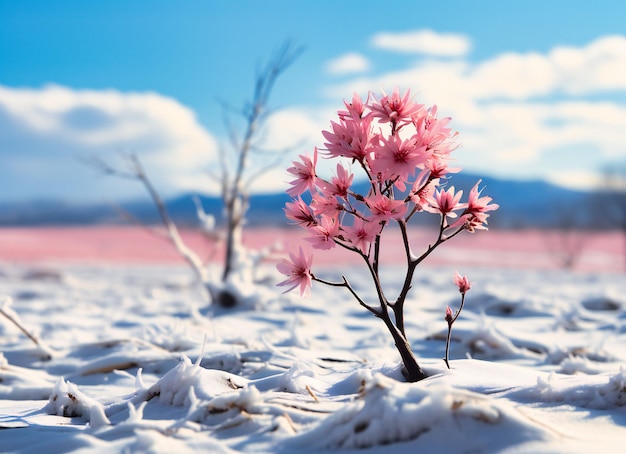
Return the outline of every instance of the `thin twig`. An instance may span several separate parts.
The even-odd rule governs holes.
[[[343,282],[333,282],[324,280],[313,275],[310,277],[315,281],[322,283],[329,286],[338,287],[344,287],[348,289],[358,302],[359,304],[378,317],[380,316],[380,311],[364,302],[360,296],[356,292],[348,281],[346,277],[342,275]]]
[[[48,355],[51,357],[53,356],[53,352],[48,346],[44,344],[35,336],[28,331],[21,322],[17,316],[14,317],[9,311],[5,310],[5,307],[9,307],[13,300],[9,297],[5,297],[4,301],[0,309],[0,314],[7,318],[13,324],[37,346]]]
[[[305,386],[305,387],[307,391],[313,399],[317,402],[319,402],[319,401],[318,397],[315,394],[311,388],[307,383]]]
[[[453,324],[459,316],[464,306],[465,298],[465,293],[461,293],[461,304],[459,308],[456,312],[454,316],[448,321],[448,330],[446,344],[445,354],[444,361],[448,369],[450,369],[449,360],[449,349],[450,345],[452,328]]]
[[[17,319],[12,316],[2,308],[0,308],[0,313],[4,316],[18,328],[24,334],[34,343],[38,346],[41,347],[40,341],[25,328]]]

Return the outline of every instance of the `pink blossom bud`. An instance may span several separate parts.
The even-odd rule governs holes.
[[[455,284],[459,289],[460,293],[464,294],[468,291],[469,291],[471,287],[471,283],[470,282],[466,276],[462,276],[457,272],[455,272],[453,279],[453,280]]]
[[[452,309],[448,306],[446,306],[446,312],[445,319],[449,324],[452,323],[453,317]]]

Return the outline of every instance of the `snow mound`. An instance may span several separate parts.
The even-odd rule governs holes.
[[[400,383],[382,375],[378,374],[365,384],[357,398],[323,420],[308,431],[293,438],[289,443],[297,447],[319,449],[359,449],[394,443],[424,440],[424,447],[440,446],[442,452],[479,451],[495,447],[493,438],[485,435],[495,430],[499,433],[496,441],[513,444],[531,439],[538,440],[552,438],[551,433],[523,416],[512,407],[486,396],[440,384],[426,386],[422,383],[412,384]],[[493,430],[483,430],[485,425]]]
[[[50,391],[50,387],[54,381],[50,379],[47,373],[37,370],[29,369],[10,365],[2,353],[0,351],[0,399],[13,400],[35,400],[48,398]]]
[[[55,385],[49,399],[48,404],[44,407],[44,411],[48,414],[67,417],[82,417],[89,421],[91,428],[98,428],[110,424],[110,422],[105,414],[104,408],[101,403],[87,396],[78,390],[77,386],[71,382],[67,382],[61,377]]]
[[[139,399],[150,400],[158,395],[160,403],[176,406],[191,406],[193,399],[189,395],[192,388],[196,398],[202,400],[210,400],[217,396],[238,390],[247,386],[248,380],[239,376],[218,370],[200,368],[199,362],[192,364],[188,357],[183,356],[179,364],[167,373],[153,385],[142,393]]]
[[[461,340],[472,356],[478,356],[484,359],[519,358],[534,356],[529,350],[520,348],[506,335],[500,330],[496,328],[495,323],[483,319],[476,327],[475,331],[463,332],[456,334],[465,337]]]
[[[589,383],[589,377],[583,384],[579,377],[560,377],[554,374],[550,374],[547,379],[538,377],[536,391],[538,395],[537,397],[545,402],[555,402],[574,405],[599,410],[606,410],[626,406],[626,371],[623,367],[615,374],[605,374],[598,377],[597,383]]]

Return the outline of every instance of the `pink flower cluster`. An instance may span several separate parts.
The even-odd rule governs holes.
[[[426,107],[413,101],[408,90],[403,96],[396,88],[391,95],[384,94],[379,97],[371,93],[364,102],[356,93],[350,102],[344,102],[345,110],[338,111],[338,120],[331,122],[329,130],[323,132],[325,149],[319,151],[315,149],[312,156],[302,156],[287,169],[292,178],[287,193],[295,199],[285,205],[286,217],[310,233],[308,240],[314,249],[329,249],[338,246],[354,251],[369,260],[372,253],[372,246],[388,222],[405,224],[418,212],[437,213],[441,218],[441,236],[455,234],[462,230],[473,231],[486,228],[489,212],[497,208],[490,197],[481,196],[479,182],[471,189],[467,202],[461,202],[462,191],[456,191],[454,186],[446,187],[447,176],[461,169],[449,167],[450,154],[457,146],[455,142],[456,134],[449,128],[450,118],[437,118],[437,106]],[[310,270],[303,272],[303,267],[310,265],[311,259],[302,253],[282,262],[281,270],[290,277],[280,285],[300,286],[302,294],[310,283]],[[320,177],[316,169],[319,156],[337,160],[335,175],[328,179]],[[367,183],[365,190],[358,192],[353,171],[361,172]]]

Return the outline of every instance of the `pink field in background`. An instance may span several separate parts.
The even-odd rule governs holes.
[[[567,257],[575,259],[574,269],[582,271],[623,271],[625,262],[623,236],[618,232],[570,233],[535,230],[509,231],[492,230],[473,234],[465,233],[442,245],[425,261],[424,265],[486,266],[532,268],[560,268]],[[0,263],[67,263],[154,264],[183,263],[181,259],[167,240],[138,227],[100,226],[92,227],[34,228],[0,228]],[[306,234],[299,229],[279,228],[250,228],[244,234],[244,243],[252,249],[266,248],[280,241],[285,250],[301,245]],[[199,232],[188,230],[181,233],[189,246],[206,259],[219,259],[223,251]],[[361,258],[338,247],[331,251],[317,251],[314,262],[316,267],[361,263]],[[386,263],[404,263],[404,251],[399,240],[392,233],[391,240],[384,243],[381,249],[381,262]],[[434,238],[435,231],[425,229],[411,231],[411,240],[415,254],[420,254]]]

